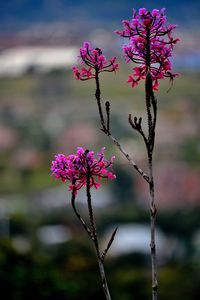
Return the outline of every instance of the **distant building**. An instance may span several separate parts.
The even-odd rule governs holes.
[[[119,256],[126,255],[135,254],[139,253],[140,254],[149,256],[150,250],[150,229],[148,224],[124,223],[126,224],[120,224],[118,230],[111,247],[109,250],[109,256]],[[156,230],[156,246],[158,251],[157,258],[159,263],[165,263],[174,253],[179,254],[181,249],[181,245],[178,240],[171,238],[167,237],[158,227]],[[106,233],[103,240],[104,247],[106,247],[108,241],[115,227],[116,226],[111,226]]]
[[[0,76],[14,77],[20,76],[27,73],[31,71],[39,73],[44,73],[60,69],[65,69],[69,68],[76,62],[78,53],[78,47],[53,47],[47,46],[37,47],[28,47],[18,47],[5,50],[0,53]]]

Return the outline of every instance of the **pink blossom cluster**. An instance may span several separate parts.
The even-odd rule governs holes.
[[[116,31],[117,34],[121,36],[129,39],[129,44],[122,47],[126,58],[126,62],[132,61],[140,65],[134,68],[133,69],[134,73],[128,77],[128,82],[130,82],[133,88],[141,79],[145,79],[147,72],[150,71],[152,77],[154,90],[158,90],[159,85],[158,80],[168,77],[172,80],[179,74],[175,73],[171,73],[172,65],[170,59],[174,45],[180,40],[172,38],[172,32],[176,27],[176,25],[166,25],[165,9],[157,10],[159,9],[154,9],[150,12],[145,9],[147,8],[140,8],[138,12],[133,11],[133,17],[131,21],[125,20],[122,22],[124,27],[124,31]]]
[[[101,178],[114,179],[117,177],[109,169],[112,165],[115,158],[113,155],[110,160],[105,160],[104,154],[105,148],[101,148],[101,152],[97,153],[97,158],[95,158],[93,151],[86,150],[78,146],[76,154],[71,154],[67,156],[63,154],[59,154],[55,155],[55,159],[52,163],[51,170],[51,175],[55,176],[56,179],[60,179],[64,182],[68,181],[72,184],[69,186],[69,190],[78,191],[81,187],[85,186],[89,177],[90,187],[94,186],[97,190],[101,186],[100,182]]]
[[[102,54],[102,50],[98,48],[93,49],[90,45],[90,43],[88,42],[84,42],[83,46],[80,50],[80,62],[82,65],[86,65],[87,66],[80,69],[80,70],[75,66],[72,67],[73,72],[76,79],[79,80],[86,80],[90,79],[95,78],[96,74],[96,73],[105,72],[111,72],[116,71],[119,67],[119,66],[116,62],[116,57],[114,57],[109,60],[107,60],[105,56]]]

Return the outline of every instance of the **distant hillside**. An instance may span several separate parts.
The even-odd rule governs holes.
[[[96,1],[92,0],[23,0],[8,0],[6,1],[1,1],[0,6],[0,31],[7,30],[12,31],[19,26],[25,26],[32,23],[39,22],[63,21],[76,23],[77,20],[80,25],[80,21],[102,22],[102,26],[109,22],[113,22],[130,17],[132,13],[132,8],[147,7],[148,9],[166,7],[169,20],[187,26],[199,22],[200,1],[196,0],[189,1],[185,0],[165,0],[161,1],[157,0],[152,1],[134,0],[100,0]]]

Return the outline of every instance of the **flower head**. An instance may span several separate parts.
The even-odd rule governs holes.
[[[72,184],[69,186],[69,190],[77,191],[82,187],[86,185],[86,184],[89,179],[90,187],[94,186],[97,190],[101,186],[100,182],[101,178],[114,179],[117,177],[109,169],[112,165],[115,158],[113,155],[110,160],[106,160],[104,154],[105,148],[101,148],[101,152],[97,153],[97,159],[94,155],[93,151],[86,150],[78,146],[76,154],[71,154],[67,156],[63,154],[59,154],[55,155],[55,159],[52,163],[51,170],[51,175],[55,176],[56,179],[60,179],[64,182],[68,181]]]
[[[131,83],[133,88],[141,79],[145,79],[147,72],[150,72],[153,80],[153,89],[157,90],[159,85],[158,80],[168,77],[172,80],[179,74],[172,73],[172,65],[170,59],[171,58],[174,45],[180,40],[172,38],[172,32],[176,27],[176,25],[166,25],[165,9],[157,10],[159,9],[154,9],[150,12],[145,9],[147,8],[139,8],[138,14],[134,9],[133,13],[133,17],[130,21],[126,20],[122,22],[124,27],[124,31],[116,31],[116,33],[122,37],[128,38],[129,42],[128,45],[123,45],[123,50],[127,63],[131,61],[141,66],[133,68],[134,72],[127,81]]]
[[[91,47],[89,42],[84,42],[83,46],[80,50],[80,57],[79,55],[81,65],[85,65],[84,67],[79,69],[75,66],[72,67],[73,72],[76,79],[79,80],[86,80],[90,79],[95,78],[96,72],[100,73],[101,72],[111,72],[116,71],[119,67],[119,66],[116,62],[116,57],[114,57],[109,60],[107,60],[105,56],[103,54],[101,49],[99,48],[94,48],[94,49]]]

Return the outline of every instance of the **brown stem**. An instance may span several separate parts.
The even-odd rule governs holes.
[[[153,112],[154,116],[153,117],[152,132],[152,145],[151,150],[152,152],[154,148],[155,138],[155,131],[157,119],[157,102],[153,92],[153,91],[152,89],[152,94],[151,98],[152,100]]]
[[[102,286],[106,299],[107,300],[111,300],[110,292],[109,291],[107,282],[105,272],[103,261],[100,259],[98,259],[98,262],[100,274],[101,278]]]
[[[148,129],[148,140],[146,145],[148,158],[149,172],[149,180],[150,202],[150,217],[151,239],[150,245],[151,251],[151,258],[152,280],[152,300],[157,300],[158,294],[158,286],[156,266],[156,239],[155,235],[156,221],[156,215],[157,211],[155,203],[154,181],[153,170],[153,151],[155,139],[155,131],[157,116],[157,105],[155,97],[153,92],[152,85],[152,80],[151,75],[148,71],[146,78],[146,82],[145,86],[146,90],[146,103],[147,107]],[[153,107],[153,112],[151,111],[151,107]]]
[[[156,268],[156,246],[155,237],[156,215],[157,210],[156,209],[154,194],[154,187],[153,166],[152,162],[153,152],[155,140],[155,132],[157,117],[157,105],[152,86],[152,79],[150,71],[150,61],[151,63],[149,40],[149,34],[147,40],[147,58],[146,60],[147,72],[145,84],[146,100],[147,117],[148,125],[148,138],[144,133],[141,126],[141,119],[137,120],[137,117],[133,122],[129,114],[129,122],[133,129],[137,130],[140,133],[144,140],[147,151],[149,168],[149,176],[140,168],[138,166],[126,151],[111,133],[110,128],[106,127],[102,110],[101,106],[100,95],[101,94],[100,89],[98,73],[96,70],[96,92],[95,94],[99,111],[100,119],[102,127],[102,131],[107,134],[122,154],[126,157],[129,162],[143,178],[149,184],[150,198],[150,209],[151,215],[150,219],[151,235],[151,240],[150,244],[151,250],[152,279],[152,300],[157,300],[157,290],[158,286]],[[107,114],[107,118],[110,117],[110,107],[106,109]]]
[[[94,216],[91,198],[90,187],[90,169],[88,165],[87,170],[87,177],[86,190],[88,207],[91,229],[93,237],[93,241],[95,248],[97,256],[99,268],[99,272],[100,272],[102,286],[106,299],[107,300],[111,300],[111,298],[107,282],[105,272],[103,260],[99,249],[99,244],[97,236],[96,226]]]
[[[129,162],[143,178],[145,180],[148,182],[149,182],[149,178],[147,174],[139,167],[127,152],[122,146],[116,138],[112,135],[109,124],[110,122],[110,104],[107,100],[106,112],[107,114],[107,129],[106,127],[104,118],[101,105],[100,95],[101,95],[98,72],[96,70],[95,82],[96,80],[96,91],[95,95],[99,112],[100,119],[102,127],[102,131],[110,138],[117,147],[119,150],[126,158]]]
[[[100,119],[102,127],[102,131],[107,132],[105,124],[104,117],[101,104],[101,95],[99,79],[99,71],[97,68],[95,71],[96,90],[95,95],[97,102],[97,104],[99,112]]]
[[[116,227],[112,234],[108,243],[104,251],[103,251],[101,255],[102,261],[104,260],[108,252],[108,251],[110,248],[113,242],[118,229],[118,227]]]
[[[119,142],[120,141],[116,140],[114,136],[110,134],[109,136],[110,138],[117,147],[122,154],[124,155],[129,162],[135,169],[143,178],[143,179],[149,183],[149,177],[135,162],[122,146]]]
[[[95,247],[98,258],[100,257],[99,244],[98,245],[97,233],[95,221],[93,212],[91,196],[90,189],[90,169],[88,165],[87,170],[87,179],[86,188],[87,200],[88,208],[90,223],[91,231],[93,236],[93,240]]]
[[[152,120],[151,105],[152,107],[151,103],[152,85],[152,80],[150,72],[147,72],[145,84],[146,96],[146,108],[147,112],[148,130],[148,140],[149,146],[152,142],[152,141],[153,135],[152,137],[153,129]]]
[[[146,136],[142,128],[142,118],[140,117],[138,121],[137,117],[134,117],[134,121],[133,123],[132,116],[133,115],[129,114],[129,118],[128,119],[129,123],[134,130],[135,130],[142,136],[146,146],[147,148],[147,144],[148,142]]]
[[[82,218],[78,212],[76,208],[75,201],[76,197],[76,193],[73,189],[72,194],[72,196],[71,201],[72,207],[77,217],[85,230],[88,234],[91,239],[93,240],[93,235],[91,231],[88,226],[87,226],[85,222]]]
[[[107,135],[110,135],[110,102],[108,101],[106,101],[105,106],[106,110],[107,124],[106,128],[107,130]]]
[[[155,203],[154,181],[153,174],[152,161],[152,157],[150,157],[149,160],[149,171],[150,181],[149,185],[150,197],[150,218],[151,236],[151,240],[150,244],[151,252],[151,257],[152,277],[152,300],[157,300],[157,296],[158,284],[157,280],[156,263],[156,239],[155,235],[156,219],[156,215],[157,211]]]

